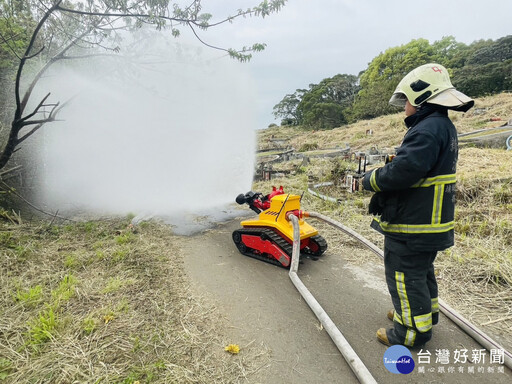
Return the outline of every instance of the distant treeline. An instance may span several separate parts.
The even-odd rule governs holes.
[[[308,89],[298,89],[292,94],[286,95],[273,109],[274,117],[282,119],[281,125],[299,125],[314,129],[330,129],[360,120],[397,112],[396,108],[389,106],[388,101],[400,80],[411,70],[425,63],[434,62],[444,65],[450,72],[453,85],[462,92],[472,97],[489,95],[512,89],[512,34],[496,40],[479,40],[468,45],[456,41],[454,37],[446,37],[431,44],[425,39],[418,39],[401,46],[390,48],[373,59],[367,68],[358,75],[339,74],[323,80],[318,84],[310,84]]]

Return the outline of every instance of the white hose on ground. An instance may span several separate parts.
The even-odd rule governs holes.
[[[298,218],[293,215],[288,215],[292,223],[294,235],[292,257],[289,274],[291,280],[301,295],[310,307],[320,321],[322,325],[326,330],[337,347],[361,383],[366,384],[378,383],[376,381],[350,345],[330,318],[300,279],[297,274],[300,252],[300,232]]]
[[[475,340],[489,351],[494,350],[498,351],[502,350],[504,353],[504,363],[508,368],[512,369],[512,353],[507,350],[466,319],[455,310],[443,301],[444,300],[439,299],[439,304],[441,312],[450,319]],[[384,254],[382,250],[358,233],[338,222],[326,216],[316,212],[308,212],[309,217],[317,218],[326,222],[332,226],[342,231],[358,240],[372,251],[382,258],[384,258]]]

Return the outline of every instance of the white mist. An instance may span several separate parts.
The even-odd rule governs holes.
[[[233,202],[236,195],[250,189],[254,170],[255,127],[255,85],[243,65],[206,48],[164,39],[161,35],[152,34],[122,51],[130,55],[130,59],[108,59],[87,62],[87,67],[57,67],[38,87],[40,94],[51,90],[53,99],[63,101],[74,97],[58,116],[61,121],[48,124],[38,133],[43,169],[40,178],[39,203],[50,209],[62,212],[84,211],[103,214],[124,214],[129,212],[141,215],[148,214],[170,217],[183,214],[201,215]]]

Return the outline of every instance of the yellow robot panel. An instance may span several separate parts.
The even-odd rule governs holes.
[[[300,195],[284,194],[275,196],[272,198],[270,208],[260,213],[258,219],[242,221],[241,224],[244,227],[268,227],[275,228],[291,240],[293,240],[293,227],[291,222],[286,219],[286,213],[291,211],[300,210]],[[319,234],[317,230],[302,219],[299,219],[300,231],[300,240]]]

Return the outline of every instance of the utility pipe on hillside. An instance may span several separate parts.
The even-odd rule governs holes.
[[[297,274],[300,252],[300,232],[298,218],[291,213],[286,217],[292,222],[293,228],[293,246],[292,257],[289,276],[295,286],[301,295],[305,300],[328,333],[339,350],[361,383],[366,384],[378,384],[376,381],[350,345],[330,318],[300,279]]]
[[[443,300],[439,299],[439,305],[442,313],[449,318],[476,341],[488,350],[504,350],[504,363],[508,368],[512,369],[512,354],[474,325],[472,324],[455,310],[444,302]],[[316,218],[324,221],[359,241],[375,253],[382,258],[384,258],[384,254],[382,250],[358,233],[338,222],[324,215],[314,212],[310,212],[305,215]]]

